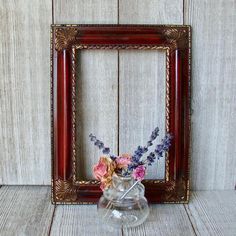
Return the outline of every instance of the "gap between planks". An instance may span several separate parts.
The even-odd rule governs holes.
[[[189,214],[186,208],[186,204],[183,204],[185,211],[187,215],[187,216],[192,228],[195,235],[196,236],[197,236],[197,234],[194,226],[192,222]]]
[[[54,205],[54,209],[52,215],[49,229],[48,234],[48,236],[52,235],[51,234],[52,227],[55,213],[57,206],[58,205]]]

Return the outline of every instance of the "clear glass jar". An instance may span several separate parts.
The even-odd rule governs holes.
[[[138,182],[126,196],[122,200],[121,197],[136,181],[131,177],[113,176],[112,186],[104,191],[98,203],[98,211],[99,217],[104,223],[108,224],[113,227],[117,228],[124,227],[122,228],[129,227],[134,227],[139,225],[143,223],[147,218],[149,214],[149,209],[147,201],[145,197],[144,198],[144,193],[145,189],[142,183]]]

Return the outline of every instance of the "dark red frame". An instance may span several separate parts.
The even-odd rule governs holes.
[[[184,203],[188,202],[189,196],[189,146],[190,124],[190,70],[191,34],[190,26],[176,25],[52,25],[51,30],[51,70],[52,128],[52,202],[55,204],[83,204],[96,203],[102,193],[99,187],[98,182],[93,180],[85,181],[77,181],[74,174],[76,169],[75,154],[75,106],[74,102],[75,92],[75,49],[148,49],[153,50],[161,48],[167,49],[167,65],[166,72],[169,79],[168,84],[168,92],[166,100],[169,110],[166,115],[167,131],[174,135],[174,139],[166,161],[168,172],[164,181],[152,180],[148,180],[144,181],[146,191],[145,194],[149,202],[154,203],[165,203],[169,202],[180,203]]]

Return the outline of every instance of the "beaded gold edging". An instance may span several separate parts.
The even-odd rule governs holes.
[[[54,146],[53,144],[54,140],[54,136],[53,119],[53,112],[54,108],[53,103],[53,29],[51,26],[50,33],[50,74],[51,78],[50,83],[50,102],[51,102],[50,106],[51,126],[51,201],[54,205],[55,204],[54,197]]]
[[[75,176],[76,168],[76,52],[74,47],[72,47],[72,81],[71,79],[72,83],[72,177],[74,184],[76,181],[76,174]]]
[[[77,170],[76,159],[76,101],[76,62],[76,50],[88,49],[113,50],[126,50],[130,49],[145,50],[166,50],[166,95],[165,124],[165,128],[168,133],[169,129],[170,121],[169,123],[170,116],[170,112],[169,107],[170,103],[169,92],[170,85],[169,84],[169,74],[170,62],[169,58],[170,54],[170,47],[166,46],[148,45],[96,45],[78,44],[72,46],[72,56],[71,54],[72,62],[72,177],[74,185],[80,185],[99,184],[99,181],[93,180],[85,180],[81,181],[77,180],[76,175]],[[154,179],[150,180],[144,180],[144,183],[150,183],[155,184],[160,183],[164,183],[169,181],[169,152],[167,152],[165,156],[165,179],[163,180]]]
[[[169,133],[170,121],[170,112],[169,108],[170,104],[170,99],[169,95],[170,87],[170,75],[169,71],[170,67],[170,50],[171,49],[167,48],[166,53],[166,109],[165,113],[166,118],[165,123],[166,121],[166,132]],[[169,179],[169,153],[168,151],[165,155],[165,179],[168,183]]]
[[[190,166],[191,148],[191,112],[191,47],[192,49],[191,41],[192,43],[191,27],[189,26],[187,26],[188,30],[188,51],[189,55],[188,56],[188,82],[189,82],[188,86],[189,92],[188,96],[189,100],[189,114],[188,118],[189,124],[188,130],[189,148],[188,159],[187,176],[188,180],[187,181],[187,196],[186,203],[190,202],[189,201],[190,195],[190,182],[189,178]]]

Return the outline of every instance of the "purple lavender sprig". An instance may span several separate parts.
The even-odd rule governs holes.
[[[171,145],[172,135],[168,134],[167,133],[163,139],[162,139],[161,143],[157,145],[155,150],[148,155],[146,161],[143,162],[145,162],[149,165],[153,165],[151,164],[155,161],[156,157],[159,161],[160,157],[163,157],[163,154],[167,151],[168,151]]]
[[[102,153],[104,154],[108,154],[109,156],[110,152],[110,148],[109,147],[105,147],[103,142],[96,138],[96,136],[91,133],[89,136],[90,140],[90,141],[94,142],[95,147],[96,145],[101,151],[102,149]],[[115,156],[111,155],[110,154],[110,158],[114,160],[115,158]]]
[[[139,163],[142,156],[147,152],[148,152],[149,147],[153,145],[153,141],[159,136],[159,129],[157,126],[153,131],[146,145],[147,146],[141,147],[143,146],[138,146],[134,153],[132,157],[132,162],[136,163],[137,164]]]

